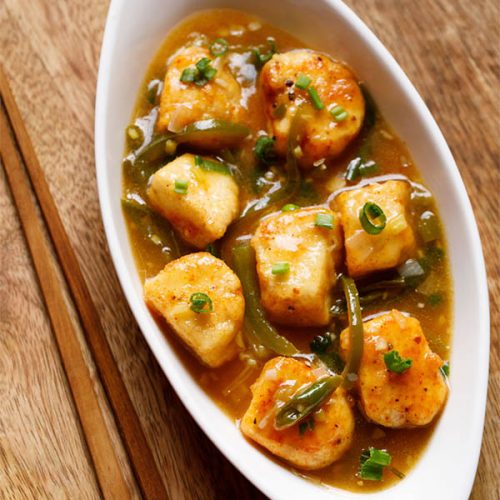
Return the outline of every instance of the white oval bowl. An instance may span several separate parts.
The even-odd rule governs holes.
[[[480,451],[486,398],[489,352],[489,308],[485,269],[480,241],[471,206],[458,170],[443,136],[425,104],[402,70],[377,38],[351,10],[338,0],[252,0],[182,0],[166,2],[162,0],[113,0],[108,15],[101,56],[97,89],[95,124],[95,146],[97,177],[102,215],[111,254],[125,295],[145,338],[168,379],[190,413],[213,442],[246,477],[271,498],[292,499],[357,498],[365,495],[318,485],[301,478],[273,461],[245,440],[235,425],[200,388],[171,348],[144,304],[141,285],[135,265],[120,204],[122,185],[120,165],[124,148],[124,130],[129,121],[138,90],[150,62],[170,29],[186,16],[198,10],[219,7],[229,7],[248,11],[295,35],[305,42],[346,61],[367,85],[386,119],[407,145],[427,185],[435,195],[445,228],[453,277],[454,295],[454,325],[451,354],[451,392],[446,407],[424,454],[406,478],[393,487],[370,495],[371,499],[443,498],[466,499],[471,491]]]

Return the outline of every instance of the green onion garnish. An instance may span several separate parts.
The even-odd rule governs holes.
[[[294,211],[300,208],[298,205],[292,204],[287,204],[283,206],[281,210],[284,212],[290,211]]]
[[[272,274],[275,275],[283,275],[289,273],[290,269],[290,266],[288,262],[278,262],[272,265]]]
[[[295,87],[304,90],[309,86],[311,82],[311,78],[303,74],[299,74],[299,75],[295,83]]]
[[[384,467],[389,466],[392,460],[391,455],[385,450],[381,450],[371,447],[363,451],[360,458],[360,466],[358,475],[361,479],[379,481],[381,480]]]
[[[307,88],[307,89],[313,105],[317,110],[320,110],[324,109],[324,105],[319,96],[315,87],[311,86]]]
[[[214,172],[226,175],[231,175],[231,172],[228,166],[223,163],[209,159],[203,158],[197,155],[195,158],[195,165],[206,171]]]
[[[378,166],[373,160],[364,161],[361,157],[357,157],[352,160],[348,164],[345,176],[346,180],[351,182],[355,180],[360,177],[364,177],[373,174],[378,170]]]
[[[189,67],[184,69],[181,75],[180,80],[181,82],[188,83],[194,83],[199,74],[199,72],[196,67]]]
[[[375,235],[379,234],[386,226],[386,217],[382,209],[376,204],[372,202],[366,202],[360,211],[359,215],[359,219],[361,224],[363,228],[368,234]],[[378,218],[379,223],[376,222]]]
[[[330,112],[336,122],[340,122],[344,120],[348,117],[348,113],[342,106],[338,105],[329,110],[331,111]]]
[[[444,377],[449,377],[450,369],[449,365],[449,361],[445,361],[447,362],[444,362],[440,369],[440,370]]]
[[[226,40],[222,38],[217,38],[210,46],[210,53],[215,57],[219,57],[225,55],[228,50],[229,45],[227,41]]]
[[[214,77],[217,72],[217,70],[210,65],[211,61],[208,57],[204,57],[197,62],[194,67],[189,67],[183,70],[183,71],[179,80],[185,83],[194,83],[199,86],[203,86],[210,80]]]
[[[333,221],[333,216],[332,214],[324,213],[320,213],[316,215],[315,222],[315,226],[320,227],[331,229],[333,229],[334,226]]]
[[[186,194],[188,190],[188,187],[189,181],[186,180],[176,179],[174,189],[175,193],[180,194]]]
[[[275,40],[270,37],[267,40],[268,46],[269,44],[270,50],[266,53],[261,53],[260,49],[258,48],[253,49],[253,53],[255,58],[255,64],[259,70],[266,62],[268,62],[277,51],[276,44]]]
[[[384,353],[384,361],[388,370],[400,374],[404,372],[410,368],[412,364],[412,359],[409,358],[405,359],[401,357],[398,351],[394,350]]]
[[[275,140],[268,136],[260,136],[257,140],[255,145],[253,151],[256,157],[264,163],[268,163],[275,159],[275,153],[274,148]]]
[[[213,311],[213,304],[211,298],[207,294],[198,292],[191,295],[190,299],[191,303],[190,309],[197,313],[209,313]]]

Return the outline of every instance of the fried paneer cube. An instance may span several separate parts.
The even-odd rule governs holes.
[[[395,309],[370,321],[364,323],[364,348],[357,382],[362,410],[368,419],[382,426],[393,428],[408,428],[427,425],[433,420],[443,407],[448,393],[448,386],[440,370],[443,362],[439,355],[431,351],[418,320],[403,314]],[[395,350],[403,360],[411,359],[411,366],[401,373],[390,370],[383,356]],[[341,352],[345,358],[349,345],[349,333],[347,328],[341,334]]]
[[[213,57],[207,48],[196,46],[190,46],[180,49],[168,62],[160,103],[160,107],[157,128],[159,132],[178,132],[188,125],[197,121],[209,119],[216,119],[237,122],[243,118],[244,110],[241,105],[241,87],[229,70],[226,57]],[[214,77],[203,85],[192,82],[184,82],[180,80],[184,70],[192,68],[203,58],[209,58],[211,66],[217,71]]]
[[[153,311],[165,319],[170,328],[203,363],[211,367],[218,367],[235,356],[239,350],[235,339],[242,327],[245,307],[240,280],[223,261],[206,252],[200,252],[186,255],[167,264],[163,270],[154,277],[146,280],[144,287],[145,301]],[[203,294],[209,298],[203,307],[193,305],[194,294]],[[194,311],[201,308],[202,312]]]
[[[335,213],[323,207],[313,207],[276,213],[262,220],[252,240],[252,245],[256,252],[257,272],[260,285],[261,300],[270,320],[278,323],[299,326],[321,326],[329,323],[330,290],[336,279],[335,266],[341,261],[342,244],[341,229]],[[285,272],[278,273],[280,266],[285,268]]]
[[[312,108],[313,113],[304,128],[299,143],[302,153],[298,159],[302,168],[312,168],[314,162],[338,156],[358,133],[362,125],[365,112],[365,102],[360,88],[352,72],[344,65],[319,52],[305,49],[300,49],[274,55],[263,67],[260,78],[260,83],[265,98],[266,112],[269,123],[270,134],[276,138],[276,151],[285,156],[292,120],[302,102],[312,102],[311,92],[316,92],[323,108],[319,109]]]
[[[388,269],[396,266],[408,258],[415,250],[415,238],[410,219],[409,210],[411,187],[406,181],[388,181],[383,183],[376,183],[343,192],[337,196],[334,202],[339,213],[344,232],[347,267],[350,275],[355,277],[367,274],[371,272]],[[387,219],[385,228],[378,234],[370,234],[363,229],[360,219],[360,213],[367,202],[375,203],[382,209]]]
[[[327,466],[339,459],[351,445],[354,429],[354,419],[352,410],[343,388],[338,388],[322,406],[314,411],[310,418],[314,423],[309,425],[305,431],[297,425],[284,429],[277,430],[274,424],[279,402],[283,402],[307,385],[316,381],[315,370],[304,363],[293,358],[277,357],[267,362],[260,375],[251,388],[253,397],[249,407],[241,421],[240,427],[243,434],[294,466],[307,470],[313,470]]]
[[[201,159],[191,154],[184,154],[166,165],[156,172],[151,178],[147,189],[148,201],[153,208],[167,219],[180,234],[185,241],[200,249],[223,236],[228,226],[236,217],[239,211],[239,189],[233,177],[227,173],[223,173],[205,168],[197,164],[196,158]]]

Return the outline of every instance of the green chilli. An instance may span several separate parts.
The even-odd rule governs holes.
[[[330,397],[330,395],[341,385],[343,378],[338,375],[333,375],[321,379],[307,386],[294,395],[290,399],[278,412],[275,418],[275,428],[279,430],[285,429],[297,424],[305,419]]]

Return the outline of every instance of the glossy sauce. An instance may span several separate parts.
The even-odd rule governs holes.
[[[170,32],[152,62],[145,76],[131,120],[142,127],[148,141],[153,133],[157,112],[157,100],[153,105],[148,99],[155,84],[163,81],[167,61],[173,53],[188,42],[195,40],[211,41],[222,36],[239,52],[230,56],[232,69],[244,87],[242,98],[249,111],[247,121],[253,131],[253,138],[242,145],[241,159],[250,156],[257,132],[267,128],[257,82],[258,75],[250,61],[251,47],[265,46],[267,37],[274,38],[279,52],[306,47],[302,42],[254,17],[240,12],[213,10],[191,16]],[[355,409],[356,427],[352,446],[340,461],[322,470],[311,472],[296,472],[308,478],[353,491],[370,491],[383,488],[400,480],[385,470],[383,482],[361,481],[356,475],[362,450],[370,446],[388,450],[393,458],[392,465],[404,473],[408,472],[424,449],[432,433],[435,423],[425,428],[398,430],[385,429],[370,423]],[[431,349],[440,355],[444,360],[448,359],[451,327],[451,282],[443,237],[432,244],[445,254],[433,264],[430,276],[415,292],[410,292],[389,303],[364,312],[364,318],[392,308],[407,312],[420,321]],[[194,377],[226,414],[237,422],[246,410],[251,397],[250,386],[260,372],[263,364],[261,360],[255,367],[248,366],[246,353],[217,369],[210,369],[203,366],[181,345],[162,320],[158,320],[166,336]],[[420,185],[421,179],[406,147],[377,111],[375,124],[370,134],[370,157],[379,167],[376,175],[402,174]],[[328,169],[317,168],[304,173],[302,195],[298,203],[302,205],[318,205],[326,202],[331,193],[345,186],[344,174],[349,161],[355,157],[367,134],[362,133],[340,158],[328,163]],[[130,238],[138,270],[142,280],[159,272],[170,259],[167,245],[161,244],[161,237],[151,237],[161,220],[145,228],[125,211]],[[125,159],[123,173],[123,190],[125,198],[146,199],[145,192],[148,177],[163,164],[146,165],[138,169]],[[310,353],[309,344],[313,337],[326,329],[295,329],[278,327],[279,331],[293,341],[299,349]],[[419,188],[412,203],[412,215],[416,224],[421,213],[426,210],[437,211],[433,200],[426,191]],[[278,186],[282,180],[280,168],[277,164],[266,173],[260,172],[263,193],[267,187]],[[241,209],[261,195],[245,186],[241,191]],[[425,255],[424,243],[419,241],[419,256]],[[439,302],[430,304],[429,296],[439,297]],[[242,231],[251,233],[254,228],[248,227]],[[331,47],[331,55],[335,58],[335,47]],[[126,157],[132,152],[128,147]],[[181,248],[185,252],[191,249]]]

